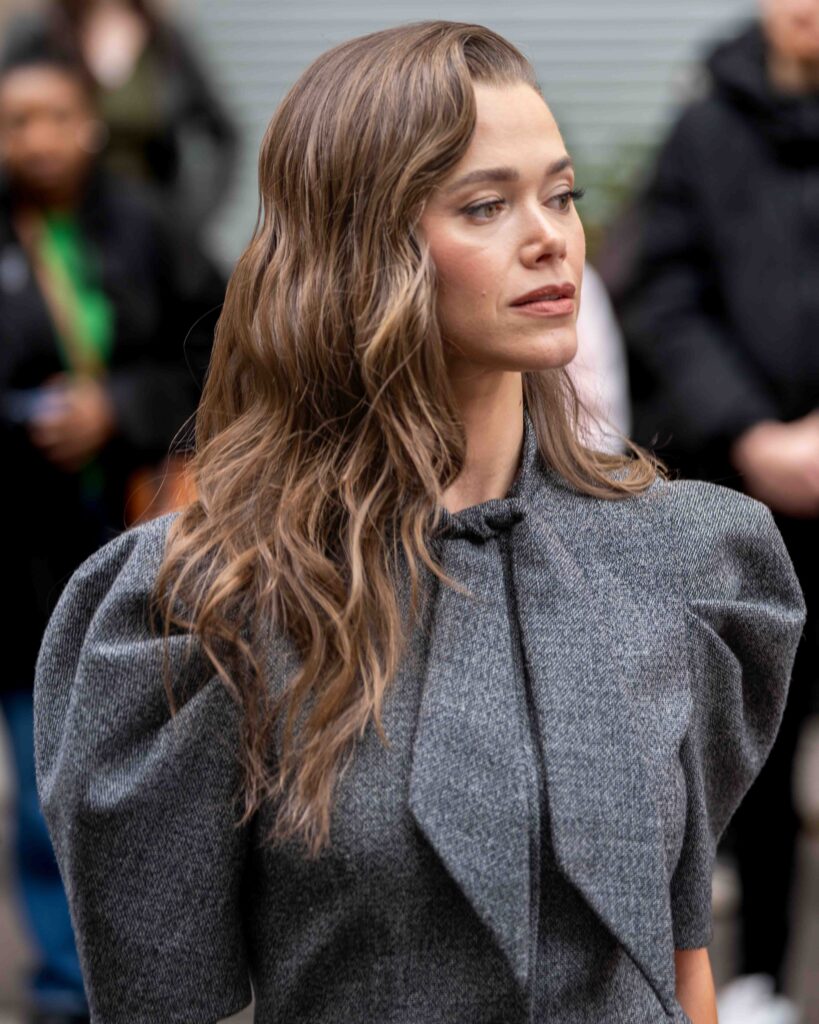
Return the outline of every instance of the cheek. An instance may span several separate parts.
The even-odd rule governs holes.
[[[819,33],[819,21],[815,17],[811,25],[801,23],[795,24],[787,12],[775,12],[770,18],[767,26],[768,34],[772,39],[775,47],[783,53],[797,59],[815,59],[817,55],[817,37]]]
[[[448,307],[461,304],[473,310],[476,302],[485,307],[492,305],[499,277],[498,257],[493,254],[493,248],[487,244],[465,244],[455,239],[440,241],[432,250],[432,256],[436,267],[439,284],[439,303]]]
[[[581,270],[585,263],[586,247],[585,231],[581,219],[575,210],[573,217],[573,230],[571,231],[567,240],[567,247],[569,259],[573,266]]]

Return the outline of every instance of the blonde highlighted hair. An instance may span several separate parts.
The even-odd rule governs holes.
[[[465,433],[449,386],[435,311],[435,271],[417,228],[426,199],[466,151],[475,126],[474,82],[537,84],[530,64],[507,40],[479,25],[435,21],[407,25],[353,39],[320,56],[299,78],[274,114],[262,144],[259,163],[260,207],[255,233],[231,276],[197,419],[192,471],[197,497],[174,520],[153,598],[167,634],[177,627],[193,635],[242,710],[243,823],[268,799],[276,806],[270,841],[299,838],[311,858],[328,842],[334,783],[371,719],[382,740],[381,707],[417,612],[424,570],[448,583],[428,543],[442,496],[465,462]],[[565,368],[524,374],[524,397],[545,460],[583,493],[614,500],[646,489],[658,471],[658,462],[632,444],[626,456],[594,452],[581,442],[578,399]],[[269,680],[264,675],[264,650],[272,626],[292,639],[300,664],[291,680]],[[406,616],[396,591],[399,572],[409,579],[411,602]]]

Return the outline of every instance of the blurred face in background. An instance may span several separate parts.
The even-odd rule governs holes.
[[[466,153],[429,200],[419,223],[438,277],[437,314],[451,368],[521,371],[553,368],[567,364],[576,354],[576,324],[585,254],[584,231],[574,204],[574,174],[558,126],[541,96],[528,83],[508,85],[476,85],[477,119],[474,134]],[[530,293],[545,290],[539,300]]]
[[[0,81],[0,158],[7,174],[17,188],[37,199],[58,201],[71,196],[80,186],[91,164],[98,139],[99,124],[94,115],[90,100],[81,80],[69,72],[46,65],[33,65],[11,70]]]
[[[819,60],[819,0],[761,0],[761,18],[766,37],[771,47],[781,56],[793,60],[806,62]]]

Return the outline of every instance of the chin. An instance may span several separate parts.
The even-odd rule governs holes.
[[[809,62],[816,62],[819,58],[819,48],[818,50],[814,41],[809,44],[807,44],[794,52],[794,57],[800,61]]]
[[[526,356],[527,365],[521,369],[533,371],[558,368],[566,365],[574,359],[577,353],[577,338],[574,326],[553,332],[537,341],[535,345],[530,343],[525,347],[529,349]]]
[[[780,48],[786,57],[792,60],[805,61],[816,61],[819,57],[819,49],[816,34],[802,35],[794,33],[783,37]]]
[[[559,368],[570,363],[577,353],[577,336],[574,324],[565,327],[553,329],[539,336],[526,335],[510,339],[505,338],[503,344],[497,343],[486,348],[486,338],[482,338],[480,343],[472,342],[463,342],[458,346],[447,343],[448,352],[452,361],[476,365],[488,370],[511,372],[530,372]]]

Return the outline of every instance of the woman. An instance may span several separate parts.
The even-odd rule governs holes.
[[[584,246],[570,159],[528,63],[506,40],[479,26],[434,21],[355,38],[323,55],[301,76],[272,118],[259,159],[263,217],[232,277],[197,418],[196,502],[118,536],[75,573],[48,627],[37,666],[39,788],[68,887],[94,1021],[217,1021],[255,998],[257,1021],[715,1021],[708,951],[713,846],[772,742],[805,609],[783,545],[764,505],[712,485],[664,482],[647,455],[599,454],[580,445],[564,366],[573,358]]]
[[[235,174],[238,151],[238,134],[230,114],[210,84],[206,70],[182,30],[155,12],[149,0],[55,0],[41,13],[21,15],[10,25],[4,50],[8,56],[44,43],[66,47],[85,68],[107,131],[102,155],[107,169],[154,188],[176,218],[183,218],[188,229],[201,231],[227,196]]]

